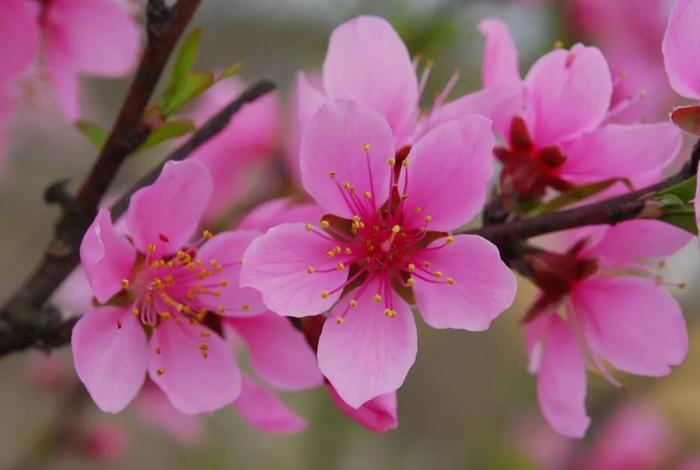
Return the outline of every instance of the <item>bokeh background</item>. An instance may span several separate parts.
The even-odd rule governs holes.
[[[269,435],[250,428],[231,408],[203,418],[203,436],[194,442],[181,443],[141,419],[133,406],[117,417],[100,413],[76,383],[68,349],[53,351],[49,366],[39,353],[20,353],[0,360],[0,469],[23,462],[47,468],[212,469],[422,469],[426,468],[469,469],[572,468],[601,446],[620,409],[632,406],[661,423],[664,435],[650,440],[665,445],[652,451],[666,456],[658,468],[671,468],[700,450],[700,333],[698,322],[698,245],[696,240],[663,267],[664,278],[673,283],[686,283],[686,289],[671,289],[683,305],[691,335],[689,358],[668,377],[654,380],[621,376],[625,388],[618,390],[590,375],[588,405],[594,423],[585,441],[573,442],[552,435],[538,415],[533,377],[528,374],[519,318],[534,292],[524,279],[515,306],[498,319],[490,331],[478,334],[435,330],[419,325],[419,357],[399,395],[399,428],[386,434],[373,434],[346,418],[335,408],[324,389],[286,396],[284,400],[308,421],[307,431],[294,435]],[[561,40],[566,47],[581,39],[610,49],[610,54],[619,54],[602,17],[595,17],[592,28],[572,20],[572,1],[485,1],[397,0],[380,2],[364,0],[205,0],[192,24],[203,28],[203,42],[197,69],[218,69],[241,59],[245,64],[242,76],[248,80],[265,77],[277,82],[284,103],[297,70],[319,70],[330,32],[335,25],[358,14],[379,14],[393,22],[413,53],[436,63],[425,96],[429,100],[458,68],[461,77],[453,95],[479,88],[482,40],[475,26],[485,16],[499,16],[510,25],[521,55],[521,70],[525,72],[534,59]],[[0,177],[0,300],[9,296],[36,262],[48,240],[58,211],[42,202],[42,190],[57,179],[68,178],[75,184],[91,165],[96,153],[90,143],[63,119],[39,84],[27,89],[13,129],[12,139]],[[45,440],[68,423],[84,430],[101,429],[108,435],[122,435],[123,451],[102,462],[76,449],[60,450]],[[83,103],[85,117],[109,127],[129,81],[84,80]],[[280,176],[284,133],[280,131],[279,146],[264,167],[250,172],[240,206],[289,190]],[[121,172],[115,191],[128,185],[140,172],[164,155],[166,147],[136,155]],[[644,90],[652,102],[640,117],[650,120],[664,119],[674,99],[663,87]],[[660,45],[648,28],[632,33],[618,30],[619,34],[639,34],[633,48],[659,54]],[[636,3],[637,14],[660,18],[650,5],[664,2],[608,0],[608,3]],[[638,447],[651,448],[641,437]],[[617,17],[620,25],[630,18]]]

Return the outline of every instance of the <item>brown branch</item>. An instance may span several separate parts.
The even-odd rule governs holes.
[[[77,319],[62,321],[58,311],[50,307],[42,308],[44,301],[38,302],[33,296],[36,292],[25,286],[0,310],[0,356],[31,347],[50,348],[66,344],[70,341],[70,333]],[[129,199],[135,191],[153,182],[157,177],[166,161],[184,159],[190,155],[205,142],[215,136],[225,128],[236,113],[245,105],[274,90],[275,86],[271,81],[261,80],[250,86],[235,99],[205,123],[183,144],[174,151],[160,164],[143,177],[128,190],[120,198],[112,207],[112,214],[115,219],[127,209]],[[86,226],[78,238],[72,251],[75,255],[62,258],[69,267],[66,271],[56,275],[56,281],[50,295],[79,263],[78,247]],[[37,272],[46,273],[45,269],[54,269],[53,262],[47,265],[43,262]],[[39,275],[38,281],[44,281]]]

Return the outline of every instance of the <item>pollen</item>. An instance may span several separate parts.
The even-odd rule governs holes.
[[[305,229],[307,232],[311,232],[313,229],[313,225],[309,223],[306,223],[305,225]]]
[[[350,302],[350,307],[354,308],[355,306],[356,308],[358,304],[357,300],[353,299],[351,299]]]
[[[377,294],[376,293],[373,297],[373,299],[375,302],[379,303],[383,300],[382,299],[381,295]]]
[[[350,247],[345,247],[343,251],[346,255],[348,255],[352,254],[352,251]]]
[[[393,234],[397,234],[401,231],[401,227],[398,225],[394,225],[392,228],[392,232]]]
[[[416,268],[414,263],[409,263],[407,266],[408,271],[412,273],[414,272]]]
[[[327,299],[329,296],[329,292],[327,291],[323,291],[321,292],[321,296],[323,299]]]
[[[336,172],[334,171],[329,171],[329,177],[332,179],[336,177]]]
[[[208,230],[204,230],[202,233],[202,237],[206,240],[209,240],[214,237],[212,232]]]
[[[447,277],[446,280],[449,285],[453,285],[454,283],[454,279],[451,277]]]
[[[556,40],[553,45],[554,49],[562,49],[564,46],[563,41],[559,40]]]
[[[241,310],[244,312],[248,312],[250,310],[250,306],[248,304],[244,304],[241,306]]]
[[[336,254],[340,254],[341,252],[341,247],[339,246],[335,246],[333,249],[333,250]]]
[[[164,368],[159,368],[156,370],[156,374],[159,376],[162,376],[163,375],[165,371],[164,372]]]
[[[404,168],[408,168],[409,164],[409,163],[408,159],[406,159],[402,161],[402,165]]]
[[[140,311],[139,308],[135,307],[132,310],[132,312],[134,316],[138,316],[140,315]]]
[[[126,289],[130,286],[130,282],[129,279],[122,279],[121,283],[123,288]]]
[[[397,313],[395,310],[386,308],[384,311],[384,313],[388,318],[392,318],[396,317]]]
[[[434,276],[438,278],[442,278],[443,274],[441,271],[436,271],[434,274]]]
[[[340,325],[344,323],[344,319],[341,317],[336,317],[335,320],[338,325]]]
[[[152,253],[156,251],[156,247],[155,244],[151,244],[153,243],[149,244],[148,243],[147,250],[150,253]]]
[[[362,147],[362,148],[364,152],[368,152],[370,149],[370,145],[369,143],[365,143]]]
[[[322,229],[326,230],[327,229],[330,227],[330,223],[328,221],[324,220],[322,220],[320,224]]]
[[[311,274],[315,272],[315,270],[313,266],[308,266],[307,269],[307,273]]]
[[[445,242],[446,244],[450,244],[454,242],[454,237],[451,235],[450,235],[446,237]]]
[[[394,167],[396,164],[396,162],[395,158],[389,158],[388,161],[389,166]]]
[[[336,265],[338,266],[336,266],[338,270],[343,270],[345,267],[344,263],[341,262]]]
[[[430,267],[430,262],[426,260],[422,262],[422,265],[427,268]]]
[[[414,286],[416,282],[414,278],[408,278],[406,282],[408,287],[412,287]]]
[[[372,196],[371,192],[367,191],[365,191],[364,194],[363,194],[366,199],[371,199],[372,197]]]
[[[225,313],[225,307],[221,306],[220,306],[218,307],[217,308],[217,313],[221,314]]]
[[[415,209],[414,209],[416,213],[416,214],[420,213],[422,209],[420,208],[422,207],[415,207]]]
[[[350,190],[351,188],[350,182],[348,181],[346,181],[342,183],[342,187],[347,190]]]
[[[428,223],[432,221],[432,216],[430,215],[426,215],[424,218],[425,222]]]
[[[333,258],[335,256],[335,252],[331,250],[326,253],[326,256],[329,258]]]
[[[220,286],[223,287],[227,287],[228,285],[228,280],[221,280],[219,283]]]

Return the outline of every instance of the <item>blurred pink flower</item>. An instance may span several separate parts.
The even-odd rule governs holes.
[[[440,125],[417,141],[408,154],[393,158],[396,140],[389,124],[382,115],[359,102],[338,100],[324,104],[307,125],[301,147],[301,172],[304,188],[328,214],[318,228],[311,224],[289,223],[276,226],[250,244],[241,273],[241,285],[259,289],[267,306],[277,314],[298,317],[328,312],[335,321],[326,321],[318,343],[319,367],[345,402],[355,409],[373,398],[396,390],[403,382],[416,356],[416,326],[410,309],[403,297],[411,291],[427,323],[438,328],[459,328],[480,332],[511,303],[517,286],[513,275],[500,259],[496,246],[477,236],[447,236],[445,232],[463,225],[480,210],[492,169],[493,137],[488,119],[472,115]],[[347,294],[343,302],[338,302],[343,293]]]
[[[255,186],[252,173],[271,157],[279,137],[279,102],[276,94],[268,94],[243,108],[222,132],[196,150],[192,156],[206,165],[213,179],[213,196],[205,214],[205,220],[214,220]],[[243,91],[244,84],[234,78],[218,83],[204,94],[190,115],[198,127]]]
[[[576,44],[570,50],[558,49],[546,54],[534,63],[524,80],[525,92],[521,110],[508,118],[509,126],[505,133],[508,146],[496,148],[495,153],[504,166],[500,176],[503,185],[512,185],[519,196],[524,199],[543,196],[547,188],[566,190],[575,185],[617,177],[625,177],[656,172],[672,161],[682,144],[682,134],[671,123],[619,125],[606,123],[614,109],[610,109],[613,84],[606,60],[597,48]],[[498,20],[488,19],[481,22],[480,29],[486,36],[484,64],[484,78],[486,87],[492,87],[503,81],[518,79],[516,51],[506,25]]]
[[[203,434],[202,423],[198,416],[183,413],[172,406],[166,395],[153,383],[147,380],[134,402],[140,419],[155,425],[179,442],[185,444],[193,444],[199,441]]]
[[[542,293],[527,315],[527,347],[530,358],[530,371],[537,374],[537,392],[541,410],[546,420],[557,432],[570,437],[582,437],[586,431],[590,420],[585,411],[586,381],[586,366],[592,368],[614,385],[619,385],[608,370],[608,365],[627,373],[656,377],[666,375],[686,357],[688,339],[685,320],[678,304],[656,281],[632,274],[645,270],[641,260],[667,256],[675,252],[689,241],[688,233],[654,220],[636,220],[608,228],[594,238],[585,237],[585,231],[577,230],[566,254],[533,254],[529,264],[533,269],[533,276]]]
[[[163,390],[175,407],[186,413],[199,413],[214,410],[232,402],[240,394],[241,378],[229,346],[210,326],[206,320],[216,321],[221,316],[244,316],[263,313],[264,307],[256,291],[237,287],[241,253],[258,232],[226,232],[213,237],[207,230],[200,241],[187,245],[211,197],[211,178],[204,165],[194,160],[182,162],[168,162],[155,183],[133,194],[126,217],[129,239],[115,229],[108,210],[102,208],[85,235],[80,250],[82,266],[98,302],[111,304],[95,308],[82,316],[73,330],[72,343],[76,371],[98,406],[104,411],[119,412],[136,396],[144,381],[146,372]]]
[[[123,426],[114,422],[105,422],[91,425],[86,431],[84,436],[82,436],[81,449],[84,454],[95,460],[106,463],[113,463],[118,461],[125,456],[129,446],[129,442],[127,433]]]
[[[615,115],[615,120],[629,122],[642,118],[654,120],[665,117],[674,97],[663,71],[663,59],[659,45],[662,39],[671,4],[670,0],[647,0],[641,9],[637,0],[574,0],[565,4],[570,22],[595,44],[599,45],[609,62],[612,73],[617,78],[612,100],[613,107],[620,106],[620,111]],[[635,102],[635,108],[621,109]]]
[[[641,402],[624,403],[612,412],[604,426],[596,436],[593,444],[583,457],[581,464],[576,467],[582,470],[653,470],[667,467],[677,447],[677,437],[669,421],[660,413],[648,405]]]
[[[16,78],[28,68],[37,58],[39,50],[39,37],[43,36],[43,54],[44,62],[40,64],[41,70],[46,72],[60,107],[69,120],[76,121],[80,116],[79,93],[79,74],[106,77],[117,77],[129,73],[137,63],[140,45],[140,33],[136,23],[121,3],[113,0],[49,0],[40,4],[24,0],[0,0],[3,17],[0,21],[0,52],[5,59],[0,67],[0,80],[4,81],[10,78]]]
[[[52,389],[66,380],[67,375],[64,365],[56,357],[43,353],[32,353],[29,359],[27,370],[29,378],[34,384],[47,389]]]

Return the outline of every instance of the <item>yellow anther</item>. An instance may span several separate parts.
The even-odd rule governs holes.
[[[205,351],[209,349],[209,348],[208,344],[204,343],[202,343],[199,345],[199,349]]]
[[[343,251],[346,255],[350,255],[352,252],[351,248],[349,247],[345,247]]]
[[[345,267],[344,263],[341,262],[336,265],[338,266],[336,266],[338,270],[343,270]]]
[[[135,316],[139,316],[140,314],[140,312],[139,308],[135,307],[133,307],[132,310],[133,315]]]
[[[200,332],[200,337],[205,338],[209,338],[210,336],[210,332],[205,330],[204,330]]]
[[[398,225],[394,225],[392,228],[392,232],[393,234],[397,234],[401,231],[401,227]]]
[[[362,148],[364,152],[368,152],[370,149],[370,144],[368,143],[364,143],[366,144],[363,144]]]
[[[159,314],[163,319],[167,319],[172,317],[172,316],[169,312],[165,311],[161,312],[159,312]]]
[[[639,94],[640,98],[644,98],[648,95],[647,94],[646,90],[642,89],[643,90],[640,90]]]
[[[350,184],[348,181],[346,181],[342,183],[342,187],[347,190],[351,189],[351,185]]]
[[[419,207],[415,207],[415,209],[414,209],[416,213],[416,214],[420,213],[422,209]]]
[[[443,274],[441,271],[436,271],[434,274],[435,277],[440,278],[444,275]]]
[[[335,320],[338,325],[342,324],[344,323],[344,319],[341,317],[336,317]]]
[[[225,311],[225,307],[221,306],[219,306],[218,308],[217,306],[217,311],[219,314],[223,314]]]
[[[363,194],[366,199],[371,199],[372,197],[372,196],[371,192],[367,191],[365,191],[364,194]]]
[[[221,296],[221,292],[217,290],[213,291],[211,291],[211,294],[216,298],[220,297]]]
[[[180,250],[176,253],[176,258],[184,258],[188,256],[184,251]]]
[[[618,76],[622,79],[626,79],[628,76],[628,72],[625,70],[623,70],[619,72]]]
[[[250,310],[250,306],[248,304],[244,304],[241,306],[241,310],[244,312],[248,312]]]
[[[129,279],[122,279],[121,283],[123,288],[127,289],[130,285],[130,283]]]
[[[305,225],[305,229],[307,232],[311,232],[313,229],[313,225],[309,223],[306,223]]]
[[[333,179],[334,177],[335,179],[336,173],[335,171],[329,171],[329,177]]]
[[[216,267],[220,265],[219,261],[216,259],[212,259],[211,261],[210,259],[210,264],[212,267]]]
[[[147,249],[148,252],[151,253],[155,252],[156,251],[156,247],[155,244],[148,244]]]
[[[384,313],[387,317],[392,318],[396,317],[397,313],[395,310],[391,309],[385,309]]]
[[[373,297],[373,299],[375,302],[379,303],[383,300],[382,299],[381,295],[377,294],[376,293]]]
[[[219,283],[220,286],[222,287],[226,287],[228,286],[228,282],[230,281],[227,280],[221,280]]]
[[[321,296],[323,299],[327,299],[329,296],[329,292],[327,291],[323,291],[321,292]]]
[[[315,270],[313,266],[308,266],[307,269],[307,273],[311,274],[315,272]]]
[[[406,282],[408,287],[412,287],[414,286],[416,282],[415,279],[411,278],[408,278]]]
[[[330,223],[328,221],[324,220],[322,220],[320,224],[322,229],[326,230],[327,229],[330,227]]]
[[[414,263],[409,263],[407,266],[408,271],[412,273],[414,272],[416,268]]]
[[[428,223],[433,220],[431,215],[426,215],[424,218],[425,222]]]
[[[164,277],[165,283],[168,285],[173,285],[174,283],[174,278],[172,275],[168,275]]]
[[[564,46],[562,41],[560,40],[556,40],[553,45],[554,49],[562,49]]]
[[[388,161],[389,166],[394,167],[396,164],[396,162],[395,158],[389,158]]]
[[[408,168],[409,164],[409,163],[408,159],[404,159],[402,162],[402,166],[405,168]]]
[[[351,299],[350,302],[350,307],[354,308],[355,306],[356,308],[358,304],[357,300],[353,299]]]
[[[326,256],[329,258],[331,258],[335,256],[335,252],[331,250],[326,253]]]
[[[164,368],[158,368],[156,372],[158,376],[162,376],[163,375],[165,371],[164,372]]]
[[[430,262],[426,260],[422,262],[422,265],[427,268],[430,267]]]
[[[204,230],[202,233],[202,237],[206,240],[208,240],[212,238],[214,236],[212,232],[208,230]]]
[[[454,242],[454,237],[450,235],[448,235],[445,240],[446,244],[450,244]]]
[[[333,249],[333,250],[336,254],[340,254],[341,252],[341,247],[339,246],[335,246]]]
[[[353,215],[352,218],[351,218],[353,222],[360,222],[361,220],[360,216],[358,215]]]
[[[196,261],[196,265],[200,267],[203,266],[204,263],[202,259],[200,259]]]
[[[454,279],[451,277],[447,277],[447,282],[449,285],[453,285],[454,283]]]

